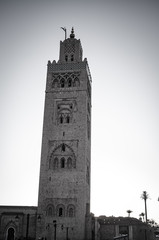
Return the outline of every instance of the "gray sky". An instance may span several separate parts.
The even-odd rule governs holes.
[[[159,224],[159,203],[157,199],[159,195],[158,185],[159,181],[159,176],[158,172],[159,164],[158,158],[159,154],[159,69],[159,0],[142,1],[130,0],[67,1],[13,0],[0,1],[0,28],[1,32],[0,43],[0,87],[1,91],[0,108],[1,113],[0,124],[0,157],[0,205],[37,205],[42,130],[47,64],[48,60],[59,60],[59,46],[60,40],[64,40],[64,33],[59,27],[66,27],[69,35],[73,25],[75,32],[76,38],[81,40],[84,56],[88,59],[93,81],[92,88],[93,92],[92,99],[92,169],[91,194],[91,210],[96,216],[103,215],[127,216],[127,209],[133,210],[132,216],[138,218],[140,213],[144,211],[144,202],[140,198],[142,191],[146,190],[150,196],[148,203],[148,218],[156,220]]]

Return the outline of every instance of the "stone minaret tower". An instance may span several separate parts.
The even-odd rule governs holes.
[[[37,239],[46,237],[49,240],[65,240],[63,239],[82,240],[90,238],[88,228],[90,221],[88,221],[90,214],[90,176],[91,154],[91,77],[87,61],[86,59],[82,60],[82,51],[81,42],[75,38],[74,31],[72,28],[70,37],[60,42],[60,52],[59,61],[48,62],[46,90],[42,143],[40,174],[38,206],[37,223],[37,231],[36,235]]]

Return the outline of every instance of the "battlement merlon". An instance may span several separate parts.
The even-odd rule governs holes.
[[[91,75],[89,67],[87,60],[87,58],[85,58],[84,61],[78,62],[62,63],[58,63],[60,62],[56,63],[55,59],[51,64],[51,61],[49,60],[47,65],[48,69],[48,73],[51,72],[60,72],[58,71],[62,72],[62,71],[64,72],[77,71],[86,69],[90,83],[91,85],[92,81]]]

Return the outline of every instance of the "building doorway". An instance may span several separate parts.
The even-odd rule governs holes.
[[[8,229],[7,240],[14,240],[15,231],[13,227],[11,227]]]

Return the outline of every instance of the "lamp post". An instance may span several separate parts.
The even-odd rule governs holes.
[[[70,228],[66,227],[66,240],[68,240],[68,229]]]

